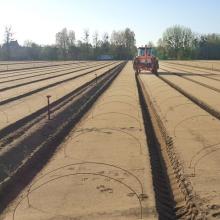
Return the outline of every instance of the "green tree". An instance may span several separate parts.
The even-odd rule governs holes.
[[[198,44],[198,58],[201,59],[220,59],[220,34],[218,34],[212,33],[214,34],[203,35],[201,36],[199,41]]]
[[[192,29],[183,26],[175,25],[175,26],[168,28],[167,28],[163,34],[162,40],[167,52],[169,57],[172,58],[178,59],[185,58],[191,58],[191,49],[193,48],[193,44],[195,37],[194,33],[190,30]]]
[[[160,59],[167,59],[168,57],[168,53],[165,45],[162,39],[160,38],[157,43],[157,55],[159,58]]]
[[[42,59],[41,57],[42,53],[41,55],[42,51],[42,47],[39,45],[38,45],[35,43],[29,40],[28,40],[24,42],[24,47],[26,48],[27,58],[27,59],[34,60],[38,60]]]

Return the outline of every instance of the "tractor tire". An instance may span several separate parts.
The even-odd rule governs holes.
[[[159,69],[159,63],[157,59],[156,64],[156,69]]]
[[[153,68],[151,72],[156,75],[158,75],[158,73],[157,68]]]
[[[139,74],[140,73],[140,69],[137,68],[135,71],[136,74]]]

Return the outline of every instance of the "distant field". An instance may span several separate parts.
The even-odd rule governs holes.
[[[35,68],[51,66],[56,66],[72,64],[77,62],[80,63],[85,61],[0,61],[0,71],[14,70],[21,69]]]
[[[115,65],[113,61],[104,62],[104,61],[97,62],[89,61],[59,61],[57,62],[8,62],[8,71],[1,71],[0,74],[0,125],[0,129],[40,109],[45,106],[46,95],[52,95],[51,99],[53,102],[67,94],[75,88],[94,78],[94,74],[102,74],[109,68]],[[84,73],[91,71],[92,72],[85,76]],[[102,70],[98,70],[101,66]]]

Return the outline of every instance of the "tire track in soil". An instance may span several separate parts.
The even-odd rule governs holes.
[[[165,165],[164,169],[170,182],[171,194],[173,194],[174,204],[174,215],[176,215],[173,219],[206,219],[207,211],[200,206],[200,201],[195,192],[193,188],[189,178],[184,173],[184,168],[179,157],[175,151],[174,145],[172,139],[167,132],[166,128],[163,123],[163,121],[158,114],[154,106],[155,104],[147,93],[145,89],[143,84],[141,88],[145,95],[145,100],[148,100],[147,104],[150,111],[150,118],[148,118],[147,122],[149,125],[149,120],[153,120],[154,129],[156,129],[157,140],[162,144],[160,148],[162,155],[162,161],[164,158]],[[176,195],[175,195],[178,191],[182,196],[183,201],[181,202],[180,198]],[[160,184],[156,184],[156,187],[164,188],[166,185]],[[164,139],[165,143],[165,146],[163,146],[163,141],[160,139]],[[197,165],[200,161],[200,157],[196,163]],[[160,219],[168,219],[168,217],[163,217]],[[214,152],[220,149],[216,148]],[[154,174],[158,175],[159,171]],[[163,191],[159,195],[163,195]],[[163,77],[158,76],[159,79]],[[205,115],[210,117],[209,114]],[[198,115],[194,116],[198,118]],[[162,137],[159,137],[161,133]],[[175,202],[177,198],[177,204]],[[155,148],[156,143],[153,147]],[[151,134],[147,136],[152,136]],[[164,213],[162,211],[162,216]],[[149,130],[151,131],[151,127]]]

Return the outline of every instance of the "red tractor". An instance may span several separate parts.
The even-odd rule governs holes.
[[[140,73],[142,71],[140,70],[145,70],[150,71],[155,74],[157,74],[157,70],[159,69],[159,65],[158,60],[154,54],[154,50],[152,47],[148,47],[144,46],[146,47],[139,47],[138,50],[138,55],[134,58],[133,63],[133,67],[136,73]]]

